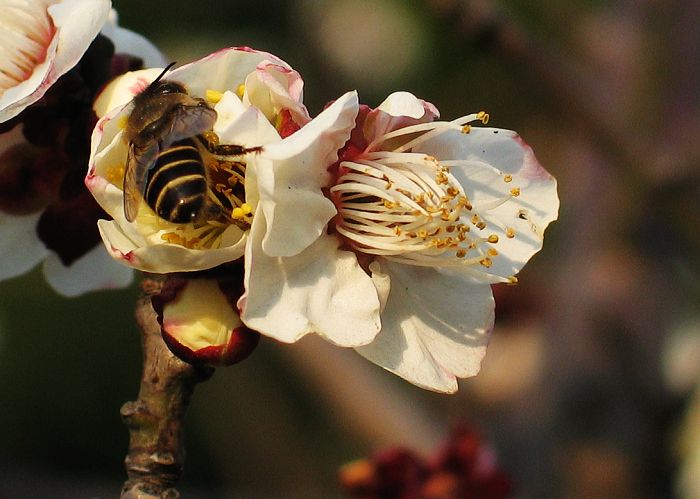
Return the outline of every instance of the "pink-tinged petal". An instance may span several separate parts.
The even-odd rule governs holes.
[[[154,307],[159,316],[165,342],[176,355],[186,361],[194,364],[229,365],[244,360],[253,350],[259,341],[259,334],[246,327],[220,287],[216,280],[175,278],[176,283],[171,294],[165,287],[162,294],[154,300]],[[163,296],[169,293],[173,296]]]
[[[49,87],[55,83],[60,77],[76,65],[104,24],[110,11],[110,0],[63,0],[48,7],[48,13],[52,19],[55,30],[53,37],[46,46],[46,58],[34,68],[32,74],[21,83],[7,90],[0,98],[0,122],[6,121],[17,115],[28,106],[41,98]]]
[[[69,297],[79,296],[91,291],[109,289],[120,289],[129,285],[133,279],[133,271],[112,259],[100,244],[68,266],[64,266],[58,256],[51,252],[43,263],[43,272],[47,281],[55,291],[64,296]]]
[[[489,285],[468,283],[459,276],[448,276],[430,268],[418,267],[382,262],[382,270],[391,276],[391,292],[386,307],[382,313],[382,330],[371,344],[357,348],[358,352],[372,362],[420,387],[443,393],[454,393],[457,389],[457,379],[476,375],[480,368],[494,320],[494,302]]]
[[[395,92],[390,95],[375,109],[369,112],[366,118],[364,126],[364,135],[368,142],[389,132],[397,129],[421,123],[431,122],[439,117],[439,111],[433,104],[418,98],[407,92]]]
[[[197,95],[204,96],[207,90],[214,90],[222,93],[227,90],[237,90],[239,85],[244,84],[249,74],[257,70],[258,65],[266,61],[291,69],[287,63],[269,53],[241,48],[226,48],[218,51],[204,58],[177,68],[170,73],[168,78],[186,83],[189,92]]]
[[[298,72],[288,67],[268,61],[264,61],[258,65],[255,72],[250,74],[247,78],[245,84],[244,102],[261,110],[272,123],[284,108],[289,111],[293,119],[298,125],[302,126],[311,120],[307,108],[302,104],[303,94],[303,81]]]
[[[488,282],[502,281],[517,273],[532,256],[541,249],[545,230],[550,223],[557,218],[559,205],[556,180],[538,163],[531,148],[513,131],[491,128],[474,127],[466,134],[453,131],[446,132],[420,146],[421,151],[435,156],[442,162],[453,160],[463,160],[463,164],[450,166],[450,170],[464,188],[475,210],[484,220],[487,226],[478,233],[485,238],[495,233],[499,241],[491,246],[499,253],[492,258],[492,267],[479,269]]]
[[[291,343],[310,333],[317,333],[334,344],[346,347],[362,345],[372,341],[379,330],[379,301],[372,281],[359,265],[353,253],[341,250],[337,239],[330,236],[321,237],[300,254],[288,258],[270,257],[261,248],[262,237],[265,231],[264,218],[256,213],[244,261],[246,268],[245,282],[247,292],[238,303],[243,321],[254,330],[283,342]]]
[[[162,72],[162,68],[153,68],[136,71],[126,73],[112,80],[98,95],[93,105],[93,109],[98,117],[102,118],[110,112],[127,104],[133,99],[133,97],[142,91]]]
[[[337,213],[334,205],[323,193],[321,189],[329,184],[331,177],[327,170],[337,159],[337,152],[349,138],[358,109],[357,92],[347,92],[302,129],[280,142],[268,145],[253,160],[258,178],[260,203],[269,229],[262,243],[264,251],[271,256],[291,256],[299,253],[315,241],[325,230],[326,223]]]
[[[150,244],[143,238],[129,234],[123,228],[129,224],[124,221],[120,223],[113,221],[99,220],[98,227],[105,246],[112,257],[136,269],[148,272],[163,273],[196,271],[209,269],[235,260],[243,256],[246,239],[246,234],[241,233],[239,228],[237,235],[231,237],[231,244],[215,249],[192,249],[176,244],[163,242],[159,244]],[[234,231],[238,228],[231,225],[230,230]],[[228,235],[224,233],[224,240]]]
[[[147,39],[139,34],[118,26],[118,16],[116,10],[112,9],[111,10],[106,23],[102,29],[101,34],[107,37],[113,42],[116,54],[129,54],[140,58],[143,62],[143,67],[147,68],[158,67],[164,67],[168,62],[157,48]]]
[[[24,216],[11,216],[0,212],[0,261],[0,281],[26,273],[44,259],[49,252],[39,238],[35,229],[41,213]]]

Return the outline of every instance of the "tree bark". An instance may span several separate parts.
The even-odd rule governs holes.
[[[143,370],[138,399],[124,404],[121,409],[121,415],[130,432],[130,441],[125,463],[128,479],[122,488],[121,499],[178,498],[179,494],[175,486],[182,472],[185,458],[184,433],[184,420],[189,401],[196,384],[209,378],[214,372],[213,368],[196,367],[181,360],[173,355],[163,341],[160,326],[151,304],[151,296],[159,292],[162,283],[157,279],[148,277],[142,283],[144,294],[137,303],[135,315],[142,334],[143,360]]]

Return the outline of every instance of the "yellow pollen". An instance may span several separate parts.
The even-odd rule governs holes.
[[[477,119],[481,121],[483,124],[487,124],[489,120],[489,114],[483,111],[481,111],[477,113]]]
[[[494,257],[498,255],[499,254],[497,250],[494,248],[489,248],[487,252],[488,254],[489,255]]]
[[[512,175],[508,174],[503,177],[504,182],[509,183],[513,180],[513,179]]]
[[[245,91],[245,84],[241,84],[237,87],[236,92],[236,94],[242,99],[244,95]]]
[[[205,92],[205,99],[210,102],[213,103],[217,103],[222,99],[223,95],[223,93],[215,90],[209,89],[208,88]]]
[[[499,240],[499,239],[498,235],[494,234],[493,234],[488,237],[488,242],[494,244],[498,242]]]
[[[510,285],[514,285],[518,284],[518,279],[516,276],[512,276],[508,278],[508,283],[506,283]]]
[[[476,226],[479,230],[483,230],[486,226],[486,223],[482,221],[480,221],[480,222],[476,224]]]
[[[514,228],[508,227],[505,232],[507,238],[514,238],[516,234],[516,232]]]
[[[114,166],[108,167],[105,176],[106,180],[115,185],[117,185],[123,182],[125,171],[125,166],[120,164]]]
[[[167,242],[172,244],[176,244],[190,249],[196,249],[199,243],[200,243],[200,239],[196,237],[191,238],[189,240],[182,236],[173,232],[161,234],[161,239]]]
[[[241,209],[244,215],[249,215],[252,211],[252,207],[248,203],[244,203],[241,205]]]
[[[125,116],[120,117],[117,123],[117,124],[120,129],[125,129],[127,125],[128,120],[128,116],[125,115]]]
[[[515,187],[510,190],[511,195],[515,197],[518,197],[521,193],[521,191],[519,187]]]
[[[455,231],[456,227],[454,225],[450,225],[446,227],[446,232],[451,233]]]
[[[483,258],[479,263],[483,266],[487,268],[490,268],[492,265],[492,261],[490,258],[486,257],[487,258]]]
[[[461,133],[466,134],[470,133],[471,129],[471,125],[469,124],[467,124],[463,126],[461,130]]]

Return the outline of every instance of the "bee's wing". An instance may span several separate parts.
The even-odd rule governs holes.
[[[146,188],[148,172],[154,163],[158,155],[160,149],[157,141],[152,141],[146,144],[138,145],[132,141],[129,147],[123,186],[124,215],[129,222],[133,222],[136,218],[140,204],[143,198]]]
[[[203,103],[200,105],[179,105],[174,108],[172,114],[164,125],[164,129],[160,133],[161,137],[167,137],[170,143],[176,142],[183,139],[193,137],[201,134],[212,129],[217,119],[217,114],[215,110],[207,105]]]

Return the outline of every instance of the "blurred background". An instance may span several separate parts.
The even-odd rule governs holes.
[[[490,113],[492,126],[516,129],[535,151],[541,163],[559,179],[560,219],[548,229],[544,248],[521,273],[519,286],[495,286],[498,319],[480,376],[462,381],[458,395],[447,396],[421,391],[355,355],[310,337],[291,347],[264,340],[251,359],[220,371],[196,390],[188,416],[186,469],[180,484],[184,497],[342,497],[335,474],[342,464],[390,445],[404,445],[428,455],[456,423],[467,421],[492,445],[504,470],[514,479],[517,498],[700,498],[700,278],[700,2],[696,0],[581,0],[571,1],[347,0],[255,1],[113,0],[122,25],[148,37],[171,59],[184,64],[225,46],[247,45],[277,54],[301,73],[305,81],[305,101],[313,115],[346,90],[357,89],[363,102],[375,107],[392,91],[404,89],[436,104],[447,120],[484,109]],[[121,404],[136,397],[140,372],[140,340],[132,319],[137,287],[70,300],[55,295],[37,272],[0,284],[0,497],[116,497],[124,476],[122,462],[129,437],[118,415]]]

